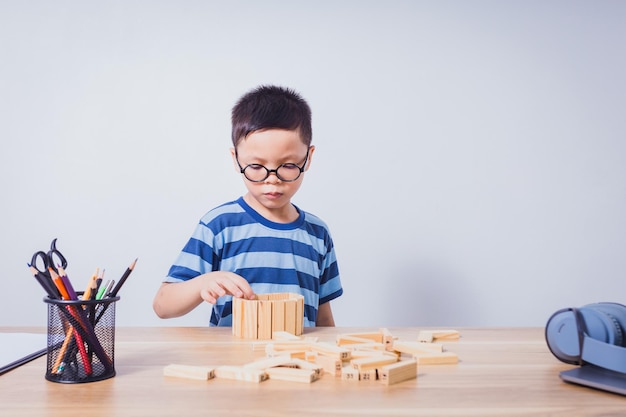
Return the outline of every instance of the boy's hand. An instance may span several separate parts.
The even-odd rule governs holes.
[[[201,289],[200,294],[201,298],[205,301],[212,304],[216,304],[219,297],[229,294],[239,298],[254,299],[255,295],[248,282],[241,276],[231,272],[219,271],[208,273],[203,275],[204,282]]]

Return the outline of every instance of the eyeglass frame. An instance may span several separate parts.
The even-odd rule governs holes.
[[[279,180],[283,182],[293,182],[299,179],[301,175],[305,170],[308,159],[310,152],[310,147],[308,147],[306,155],[302,167],[294,163],[285,163],[281,164],[274,169],[270,169],[261,164],[253,163],[254,164],[249,164],[244,167],[242,167],[238,159],[238,153],[235,147],[235,159],[241,172],[248,181],[255,183],[265,182],[269,177],[271,173],[274,173]],[[289,180],[283,179],[278,173],[278,169],[285,166],[293,166],[299,169],[299,172],[296,178]],[[253,180],[248,177],[245,173],[246,169],[251,166],[259,168],[262,168],[266,170],[266,175],[263,179],[257,180]]]

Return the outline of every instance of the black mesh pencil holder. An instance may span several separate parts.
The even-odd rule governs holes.
[[[78,300],[72,301],[44,298],[48,306],[47,359],[47,365],[45,378],[50,381],[64,383],[79,383],[99,381],[115,376],[114,357],[115,325],[115,303],[120,299],[116,296],[104,298],[100,300]]]

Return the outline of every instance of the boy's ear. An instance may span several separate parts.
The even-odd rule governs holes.
[[[239,174],[240,170],[240,169],[237,162],[235,148],[229,148],[230,151],[234,166],[235,169]]]
[[[305,167],[305,171],[307,171],[309,169],[313,155],[315,150],[315,146],[313,145],[312,144],[309,148],[309,154],[306,166]]]

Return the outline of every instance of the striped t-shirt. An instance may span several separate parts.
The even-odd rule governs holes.
[[[325,223],[316,216],[298,209],[299,216],[297,220],[287,224],[271,222],[255,211],[241,198],[222,205],[210,211],[202,217],[193,234],[170,269],[165,282],[181,282],[210,271],[230,271],[244,277],[250,284],[254,292],[259,294],[282,292],[298,293],[304,296],[304,326],[315,326],[318,306],[340,296],[343,293],[332,239]],[[213,309],[209,325],[216,326],[232,326],[232,296],[219,297]]]

